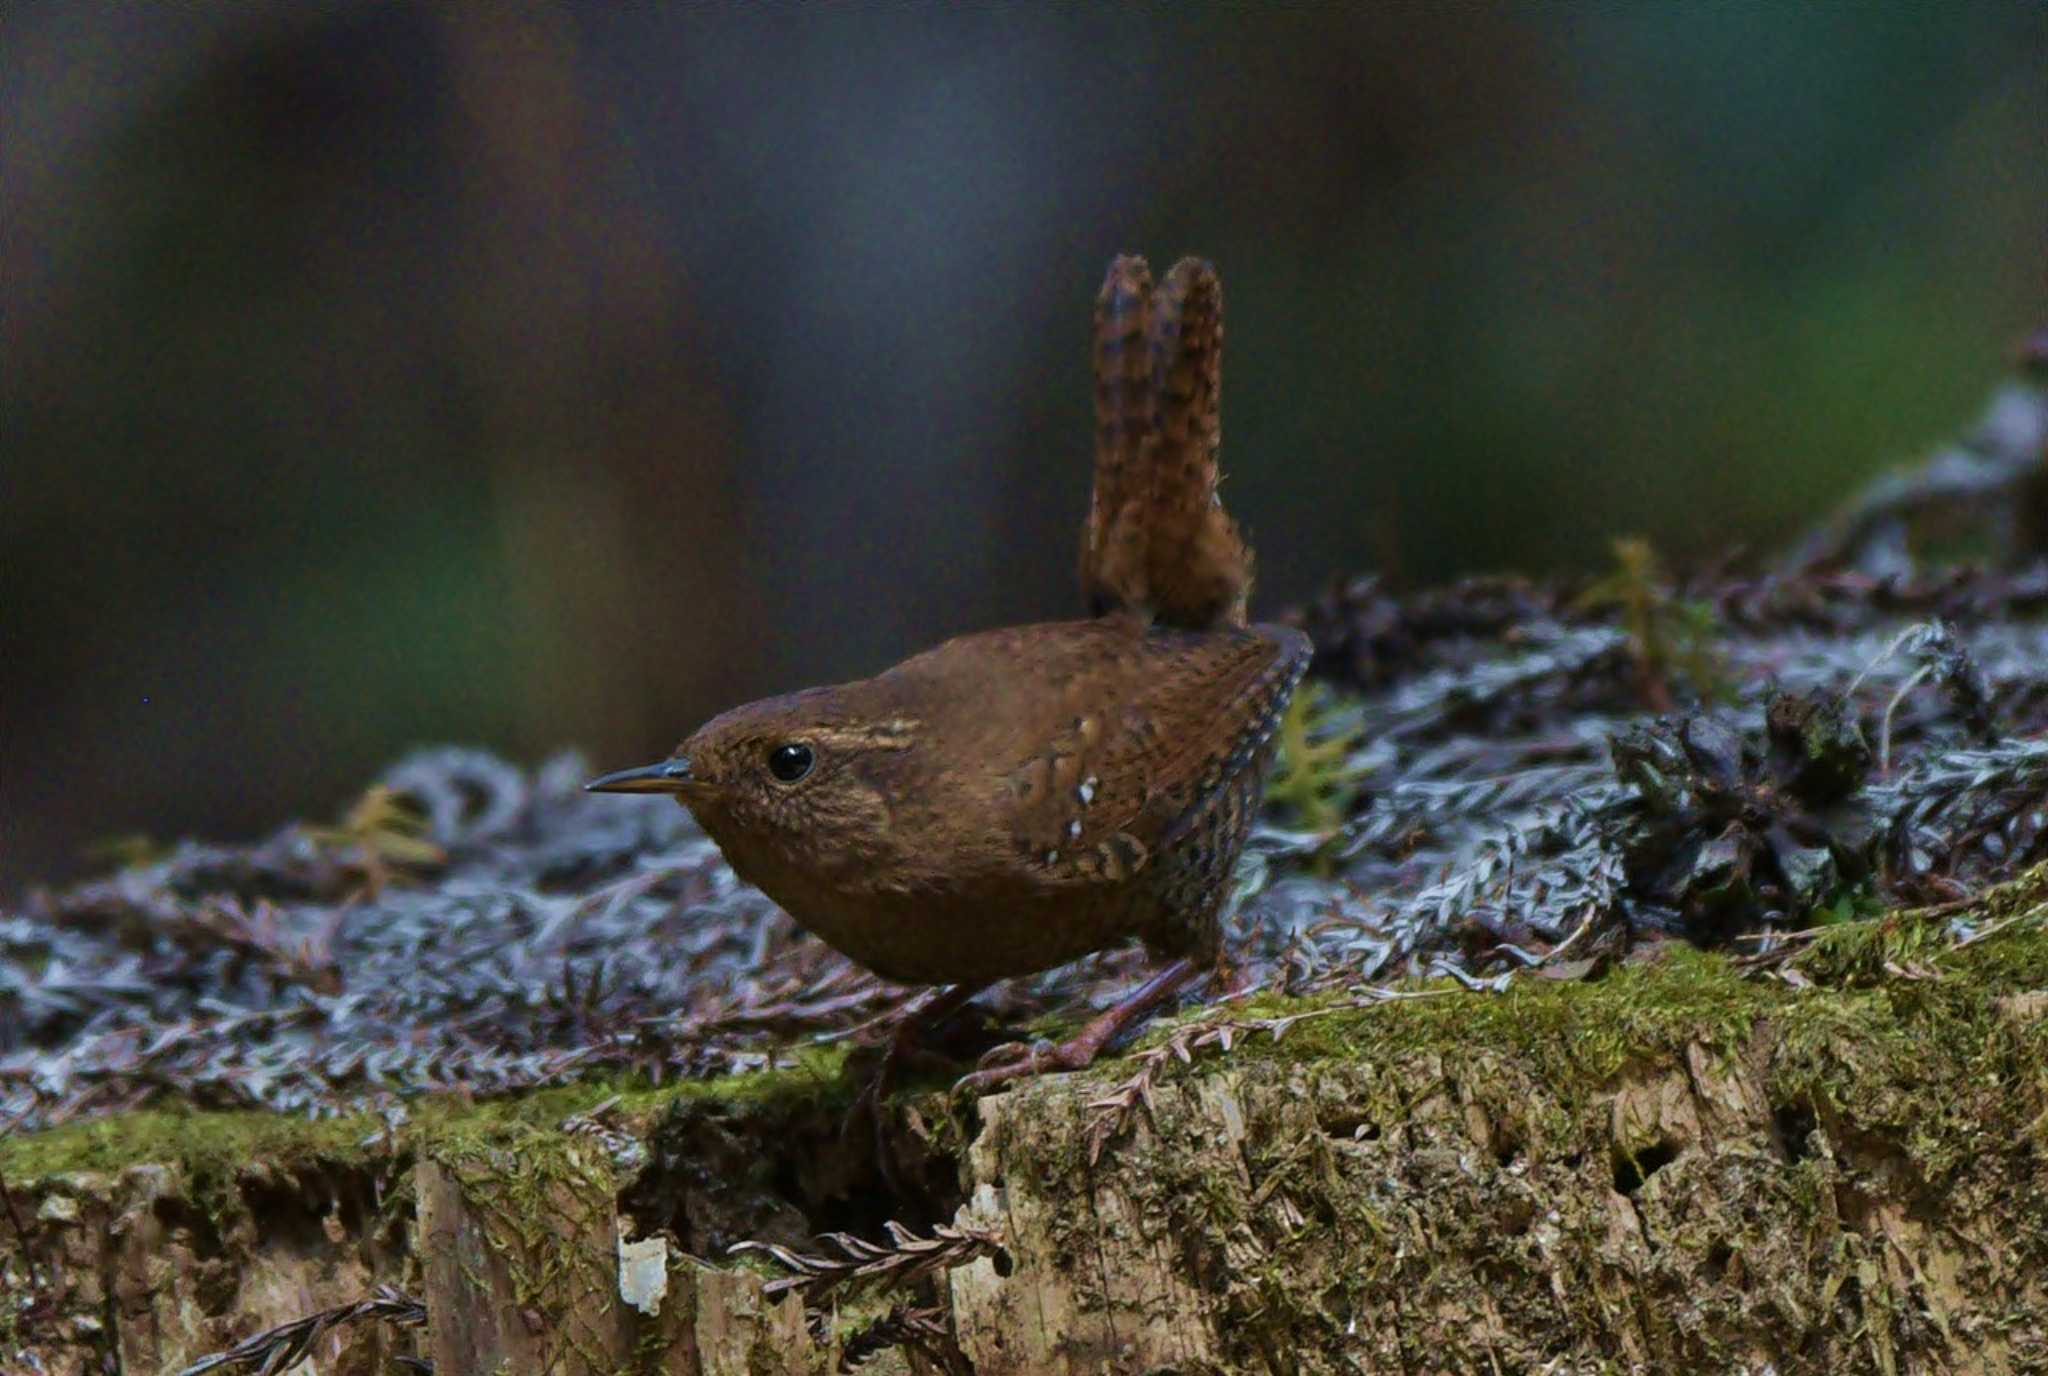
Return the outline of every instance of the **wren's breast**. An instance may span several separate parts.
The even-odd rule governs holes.
[[[800,884],[785,896],[765,889],[799,924],[860,964],[889,981],[925,984],[980,983],[1047,970],[1116,944],[1147,924],[1133,906],[1145,906],[1144,894],[1097,892],[1080,899],[1020,893],[975,902],[955,895],[870,895],[851,905],[843,893],[820,905]]]
[[[843,872],[833,876],[804,872],[774,858],[754,854],[743,836],[728,843],[711,830],[736,875],[759,888],[803,928],[864,967],[891,981],[924,984],[978,983],[1048,969],[1112,945],[1147,925],[1155,903],[1147,885],[1050,894],[1014,884],[921,884],[914,887],[869,883],[871,876]]]
[[[735,873],[756,886],[807,931],[885,980],[920,984],[978,983],[1044,971],[1141,936],[1164,953],[1213,953],[1185,919],[1214,911],[1211,898],[1242,841],[1242,829],[1201,851],[1205,864],[1177,854],[1124,885],[1094,887],[1083,893],[1028,891],[972,897],[960,894],[859,892],[847,887],[828,887],[786,871],[751,872],[743,857],[734,862]]]

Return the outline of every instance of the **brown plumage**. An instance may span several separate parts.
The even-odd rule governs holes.
[[[1097,300],[1093,344],[1096,422],[1093,491],[1081,549],[1081,578],[1088,609],[1097,616],[1121,609],[1141,609],[1148,603],[1148,533],[1143,510],[1150,497],[1151,455],[1156,447],[1156,419],[1149,323],[1153,292],[1150,274],[1142,258],[1123,256],[1113,260]]]
[[[1091,607],[1098,615],[1120,610],[1138,613],[1165,625],[1194,629],[1245,625],[1253,571],[1252,555],[1219,498],[1220,382],[1223,328],[1220,280],[1210,264],[1190,257],[1179,262],[1155,291],[1143,259],[1123,256],[1113,262],[1098,300],[1094,350],[1097,422],[1094,496],[1082,546],[1082,582]]]
[[[1095,343],[1098,424],[1094,497],[1082,554],[1083,582],[1097,617],[963,635],[868,679],[776,697],[733,709],[698,728],[665,764],[605,776],[592,789],[669,792],[692,811],[735,868],[819,937],[887,979],[959,985],[954,1002],[991,980],[1047,968],[1134,937],[1178,963],[1061,1050],[1057,1064],[1083,1064],[1122,1023],[1219,956],[1218,915],[1261,794],[1273,730],[1311,655],[1307,637],[1287,627],[1245,625],[1252,557],[1216,498],[1221,291],[1209,265],[1185,259],[1155,292],[1142,259],[1118,258],[1098,300]]]
[[[1146,629],[1128,620],[1106,619],[1016,627],[957,638],[870,679],[747,704],[710,721],[679,748],[688,772],[662,784],[688,805],[740,875],[763,889],[821,938],[887,978],[911,983],[983,982],[1051,967],[1138,935],[1164,952],[1214,957],[1214,911],[1251,810],[1231,786],[1265,745],[1308,654],[1305,636],[1283,627],[1206,634]],[[773,771],[774,752],[793,747],[809,753],[806,766],[785,755],[786,780]]]

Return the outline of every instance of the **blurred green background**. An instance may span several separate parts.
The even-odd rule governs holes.
[[[330,817],[396,753],[421,741],[481,742],[526,759],[575,743],[606,767],[655,759],[703,716],[737,699],[873,670],[954,631],[1074,612],[1074,546],[1088,486],[1090,301],[1113,252],[1203,253],[1221,265],[1230,309],[1224,440],[1230,501],[1258,543],[1267,610],[1366,568],[1415,584],[1470,570],[1601,566],[1612,533],[1646,533],[1677,562],[1779,541],[1867,476],[1971,417],[2016,339],[2048,314],[2048,9],[2038,4],[1024,8],[293,5],[10,4],[0,16],[1,627],[0,892],[78,872],[89,840],[126,832],[252,836],[290,813]]]

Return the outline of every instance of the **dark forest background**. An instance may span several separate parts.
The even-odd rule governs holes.
[[[0,891],[80,872],[95,837],[256,834],[290,813],[331,817],[399,751],[431,740],[482,743],[529,761],[573,743],[606,767],[655,759],[701,717],[740,698],[873,670],[952,632],[1074,612],[1074,545],[1088,486],[1087,318],[1103,266],[1117,250],[1214,258],[1229,299],[1224,438],[1229,499],[1258,544],[1269,611],[1366,568],[1412,584],[1477,570],[1599,567],[1615,533],[1645,533],[1676,563],[1771,546],[1871,474],[1968,420],[2018,337],[2048,316],[2048,8],[2037,4],[1063,8],[46,4],[0,10]]]

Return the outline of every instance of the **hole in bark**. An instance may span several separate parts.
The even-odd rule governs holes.
[[[152,1212],[172,1238],[189,1246],[195,1259],[202,1261],[221,1257],[225,1251],[219,1230],[213,1218],[188,1199],[174,1196],[165,1196],[153,1201]]]
[[[1809,1140],[1810,1136],[1818,1127],[1816,1116],[1810,1106],[1797,1104],[1779,1105],[1773,1110],[1772,1133],[1775,1146],[1788,1164],[1795,1164],[1813,1155]]]
[[[649,1163],[621,1192],[619,1206],[646,1230],[667,1229],[690,1254],[720,1259],[738,1241],[765,1241],[807,1251],[818,1234],[839,1231],[874,1240],[885,1236],[884,1223],[895,1221],[920,1232],[952,1218],[961,1201],[957,1162],[902,1127],[902,1118],[890,1117],[889,1144],[897,1192],[879,1164],[875,1130],[865,1112],[851,1120],[847,1103],[835,1094],[795,1094],[752,1102],[680,1100],[648,1138]]]
[[[1014,1262],[1006,1250],[998,1249],[990,1259],[993,1268],[998,1277],[1007,1278],[1012,1274],[1015,1268]]]
[[[287,1247],[305,1257],[339,1255],[346,1244],[338,1244],[328,1231],[332,1225],[342,1237],[354,1239],[364,1234],[366,1221],[375,1208],[367,1196],[371,1183],[360,1173],[330,1172],[310,1167],[299,1169],[263,1168],[239,1172],[235,1182],[243,1203],[252,1217],[260,1219],[267,1245]]]
[[[1709,1248],[1703,1263],[1703,1273],[1710,1282],[1718,1283],[1724,1279],[1729,1264],[1733,1256],[1733,1249],[1725,1243],[1716,1243]]]
[[[1668,1141],[1660,1141],[1634,1154],[1617,1151],[1614,1163],[1614,1187],[1625,1195],[1632,1195],[1640,1190],[1649,1177],[1676,1159],[1680,1153],[1677,1145]]]
[[[1382,1130],[1363,1110],[1354,1105],[1339,1104],[1326,1106],[1318,1116],[1318,1124],[1322,1132],[1332,1138],[1348,1141],[1355,1140],[1369,1141],[1379,1139]]]

